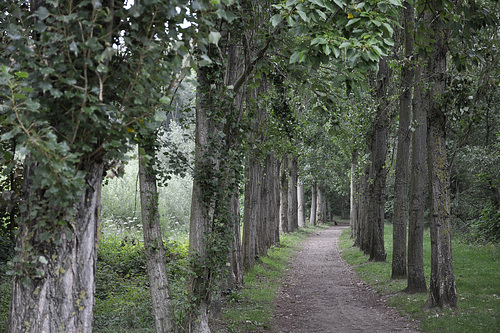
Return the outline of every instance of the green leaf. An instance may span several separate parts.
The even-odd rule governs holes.
[[[47,259],[43,256],[39,256],[38,261],[43,264],[47,264],[48,263]]]
[[[325,20],[327,19],[327,15],[322,11],[318,10],[316,10],[316,12],[321,18]]]
[[[69,47],[70,51],[71,51],[76,55],[74,56],[78,56],[78,47],[76,43],[74,42],[76,41],[72,41],[72,43],[70,43]]]
[[[323,0],[311,0],[311,2],[321,7],[326,8],[325,4]]]
[[[297,11],[297,12],[303,21],[308,22],[310,21],[309,17],[307,16],[305,12],[298,10]]]
[[[200,60],[198,60],[198,66],[202,67],[205,66],[209,65],[213,62],[212,61],[206,54],[203,54]]]
[[[340,54],[340,49],[338,47],[334,46],[333,49],[333,51],[335,58],[339,58]]]
[[[166,113],[161,111],[160,112],[156,112],[154,116],[155,123],[156,122],[162,122],[166,120],[167,118]]]
[[[311,41],[311,45],[323,44],[327,44],[327,40],[325,38],[321,37],[317,37],[315,38]]]
[[[209,42],[217,45],[221,37],[221,36],[220,32],[215,31],[211,31],[209,35]]]
[[[392,28],[389,24],[384,22],[383,25],[386,29],[390,35],[391,36],[392,36],[394,32]]]
[[[381,12],[386,13],[387,11],[387,7],[388,7],[386,3],[384,2],[379,2],[377,5]]]
[[[19,72],[15,72],[15,75],[19,78],[28,78],[28,72],[24,72],[18,71]]]
[[[334,0],[335,4],[340,8],[342,9],[346,6],[346,2],[344,1],[338,0]]]
[[[323,51],[327,56],[330,55],[331,51],[330,47],[328,46],[330,45],[324,45],[323,47]]]
[[[8,131],[10,132],[3,133],[0,137],[0,141],[5,141],[9,140],[14,137],[14,132],[12,131]]]
[[[50,14],[50,13],[46,7],[42,6],[38,8],[38,9],[35,13],[36,17],[37,15],[40,20],[45,20]]]
[[[290,58],[289,64],[290,62],[290,64],[297,63],[299,60],[300,56],[300,52],[296,51],[295,51]]]
[[[383,40],[386,45],[390,46],[394,46],[394,41],[392,39],[388,38],[387,38]]]
[[[282,20],[282,16],[279,14],[274,15],[271,19],[271,22],[273,26],[274,27],[278,26],[280,24]]]
[[[401,7],[402,7],[402,1],[400,0],[388,0],[389,2],[390,3],[396,6]]]
[[[352,45],[351,44],[351,43],[347,41],[345,42],[344,42],[338,47],[341,49],[346,48]]]
[[[347,27],[356,23],[361,20],[359,19],[361,18],[352,18],[354,19],[350,19],[346,25],[346,27]]]

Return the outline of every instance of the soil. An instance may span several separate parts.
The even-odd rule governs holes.
[[[399,316],[395,309],[388,307],[384,299],[359,279],[356,273],[341,257],[341,252],[338,247],[338,240],[341,233],[347,226],[338,225],[317,231],[305,240],[303,246],[298,252],[292,264],[275,301],[276,310],[273,316],[272,325],[275,333],[294,333],[379,332],[417,332],[416,323],[410,321],[406,318]]]

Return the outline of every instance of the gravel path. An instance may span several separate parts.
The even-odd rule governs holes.
[[[276,299],[276,310],[272,320],[275,333],[297,333],[378,332],[418,332],[407,319],[401,317],[381,299],[378,295],[359,279],[357,275],[341,257],[338,245],[338,238],[346,226],[333,226],[315,232],[305,241],[302,249],[298,251],[297,255],[292,264]]]

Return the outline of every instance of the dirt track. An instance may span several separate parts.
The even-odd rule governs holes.
[[[276,311],[272,320],[272,325],[275,333],[296,333],[379,332],[418,332],[413,324],[409,323],[407,319],[399,316],[394,309],[388,307],[381,298],[357,277],[357,275],[341,257],[338,245],[338,239],[345,226],[333,226],[328,228],[317,231],[308,238],[294,260],[276,300]]]

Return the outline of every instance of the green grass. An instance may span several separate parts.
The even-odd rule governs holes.
[[[458,294],[458,308],[454,310],[433,309],[425,310],[424,305],[428,297],[428,293],[408,294],[401,292],[406,286],[406,280],[391,280],[392,242],[392,225],[385,225],[385,247],[387,254],[387,263],[376,263],[368,262],[368,257],[356,248],[351,247],[353,243],[349,236],[348,230],[344,231],[340,239],[339,245],[343,252],[343,257],[349,264],[353,265],[361,278],[371,285],[379,294],[391,296],[387,303],[394,307],[402,314],[409,314],[411,318],[421,322],[421,328],[427,332],[497,332],[500,326],[500,251],[499,246],[471,244],[458,239],[453,240],[453,251],[454,269]],[[430,237],[427,229],[424,236],[424,264],[427,283],[429,283],[430,273]]]
[[[286,272],[292,257],[300,247],[301,242],[316,228],[304,228],[293,233],[281,236],[281,241],[279,246],[273,247],[268,251],[268,256],[261,258],[254,268],[245,273],[244,282],[244,287],[228,297],[223,307],[223,315],[218,332],[248,332],[271,328],[271,319],[274,308],[274,301],[276,294],[282,283],[282,279]]]

